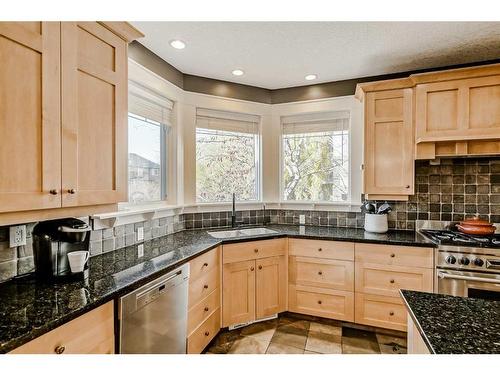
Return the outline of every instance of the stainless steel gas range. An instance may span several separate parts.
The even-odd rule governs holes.
[[[494,300],[500,300],[500,234],[489,236],[477,236],[467,235],[456,231],[452,223],[442,222],[422,222],[417,224],[419,232],[426,237],[439,244],[435,254],[435,279],[434,288],[437,293]]]

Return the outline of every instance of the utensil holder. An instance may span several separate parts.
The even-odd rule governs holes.
[[[373,214],[365,213],[365,222],[364,227],[365,231],[375,233],[386,233],[388,230],[388,220],[386,214]]]

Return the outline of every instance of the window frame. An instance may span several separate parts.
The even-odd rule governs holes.
[[[289,115],[282,114],[279,118],[279,124],[280,128],[279,137],[279,200],[280,204],[285,205],[289,204],[292,205],[325,205],[323,206],[332,205],[348,205],[352,204],[352,135],[352,111],[349,109],[343,109],[341,110],[310,112],[303,112],[291,114],[292,115],[302,115],[325,112],[331,112],[344,111],[348,113],[348,128],[347,126],[348,134],[348,164],[347,168],[348,172],[348,188],[347,199],[343,201],[307,200],[284,200],[284,172],[285,168],[284,164],[285,162],[283,145],[284,137],[284,126],[281,118]]]

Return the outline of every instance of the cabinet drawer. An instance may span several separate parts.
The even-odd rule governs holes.
[[[431,248],[387,245],[367,244],[359,243],[355,245],[355,258],[356,262],[373,263],[379,264],[394,265],[429,268],[433,268],[434,264],[433,259],[433,249]]]
[[[391,297],[365,294],[361,293],[355,293],[355,302],[356,306],[355,315],[355,323],[404,331],[406,331],[407,316],[407,312],[400,297]]]
[[[202,323],[216,310],[220,308],[220,288],[217,288],[213,291],[205,298],[191,308],[188,313],[188,334],[190,334]]]
[[[349,291],[354,291],[354,263],[350,261],[345,261],[337,260],[302,257],[291,256],[289,259],[289,277],[290,283],[298,285],[326,288]]]
[[[346,291],[338,291],[329,289],[309,287],[310,286],[289,285],[289,311],[322,317],[347,321],[354,321],[354,293]]]
[[[190,335],[187,340],[187,350],[188,354],[198,354],[202,352],[205,347],[206,347],[219,331],[220,327],[220,309],[215,310],[209,318]]]
[[[205,275],[214,268],[219,266],[219,261],[220,251],[219,247],[209,251],[201,255],[190,261],[190,280],[195,280],[204,275]]]
[[[284,255],[286,254],[286,239],[273,239],[271,240],[267,240],[246,242],[224,245],[223,248],[223,264],[263,258]]]
[[[219,287],[220,281],[220,267],[214,267],[211,271],[195,280],[190,280],[189,287],[189,300],[188,304],[189,308],[193,307],[205,298],[212,292]]]
[[[289,254],[297,256],[312,257],[330,259],[347,260],[354,261],[354,243],[337,241],[308,240],[304,239],[289,239]]]
[[[9,352],[15,354],[56,354],[56,348],[60,349],[64,348],[63,354],[110,354],[114,353],[114,325],[113,302],[109,302],[39,337]]]
[[[433,271],[429,269],[418,268],[398,266],[391,266],[376,264],[356,263],[356,273],[355,288],[356,292],[393,296],[395,297],[399,296],[399,289],[404,289],[431,292],[433,291]]]

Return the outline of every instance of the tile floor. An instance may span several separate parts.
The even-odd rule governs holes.
[[[406,333],[381,329],[364,330],[359,326],[338,321],[290,313],[286,313],[273,320],[257,323],[231,331],[225,330],[220,332],[204,352],[208,354],[357,354],[406,354]]]

